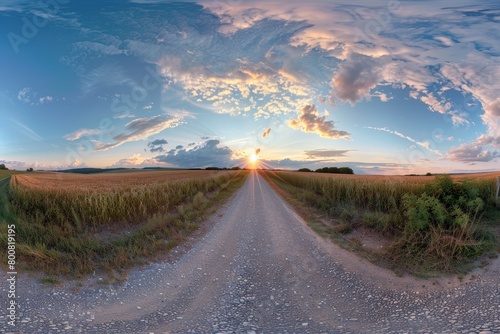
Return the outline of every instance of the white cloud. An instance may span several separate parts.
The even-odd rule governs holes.
[[[99,136],[102,132],[102,130],[98,129],[89,129],[83,128],[64,136],[64,139],[71,141],[77,140],[83,137]]]
[[[389,96],[385,93],[384,93],[377,91],[373,93],[372,92],[371,96],[379,98],[381,102],[387,102],[394,99],[394,98]]]
[[[500,157],[500,152],[496,150],[488,150],[487,147],[488,146],[500,147],[500,137],[494,137],[485,135],[481,135],[478,139],[470,143],[461,145],[457,147],[451,149],[447,156],[447,159],[455,161],[464,162],[488,162],[493,161]]]
[[[348,152],[350,152],[350,150],[335,150],[321,149],[318,149],[314,150],[308,150],[303,153],[309,158],[330,158],[345,157]]]
[[[43,97],[40,97],[39,100],[40,104],[43,104],[47,102],[48,104],[48,102],[52,102],[53,101],[53,97],[51,96],[47,96]]]
[[[448,113],[451,117],[451,119],[454,126],[464,125],[468,125],[471,123],[470,122],[467,118],[467,113],[463,112],[453,111],[451,111]]]
[[[437,36],[433,38],[446,46],[453,46],[454,44],[454,43],[452,39],[446,36]]]
[[[140,154],[134,154],[128,158],[124,158],[119,160],[110,166],[108,167],[115,168],[138,168],[158,166],[168,166],[164,163],[160,162],[153,158],[154,159],[148,159],[144,157]]]
[[[350,134],[345,131],[336,130],[333,121],[326,121],[326,116],[320,116],[319,113],[314,105],[307,105],[302,108],[297,119],[288,120],[290,121],[288,123],[291,128],[304,131],[304,132],[315,133],[321,136],[321,137],[339,139],[337,138],[349,139]]]
[[[30,96],[31,88],[27,87],[26,87],[24,88],[23,88],[18,92],[17,99],[22,102],[26,103],[30,103],[31,101]]]
[[[102,143],[98,143],[96,147],[97,151],[105,151],[120,146],[124,143],[146,139],[151,136],[160,133],[166,129],[178,126],[184,117],[182,113],[175,116],[167,115],[160,115],[148,118],[140,118],[133,120],[125,125],[126,131],[113,137],[116,142],[107,144]]]
[[[435,95],[425,90],[423,92],[422,90],[420,97],[419,97],[421,101],[427,105],[431,111],[441,113],[439,114],[444,114],[452,107],[451,103],[444,101],[440,101],[437,97],[436,99]]]

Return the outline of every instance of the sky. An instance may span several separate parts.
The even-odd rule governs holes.
[[[500,170],[500,3],[496,1],[378,1],[348,1],[318,0],[306,1],[221,0],[213,1],[109,0],[91,1],[61,0],[0,0],[0,162],[12,169],[59,169],[89,167],[217,167],[247,166],[251,157],[257,155],[259,167],[288,169],[348,166],[359,174],[393,174],[472,172]]]

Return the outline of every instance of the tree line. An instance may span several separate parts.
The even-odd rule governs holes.
[[[325,167],[317,169],[313,172],[321,173],[325,173],[342,174],[354,174],[354,172],[351,168],[347,167]],[[302,172],[312,172],[314,171],[308,168],[302,168],[297,171]]]

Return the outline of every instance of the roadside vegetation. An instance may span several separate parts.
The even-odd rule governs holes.
[[[152,171],[140,173],[99,174],[87,175],[36,172],[17,175],[0,182],[0,225],[16,224],[16,246],[17,266],[19,271],[28,270],[43,271],[49,275],[66,275],[78,277],[97,271],[114,272],[129,268],[135,264],[147,262],[167,252],[187,238],[211,212],[244,183],[248,172],[241,171]],[[0,238],[0,247],[6,249],[7,241],[4,226]],[[0,262],[6,263],[5,254],[0,254]]]
[[[340,245],[358,252],[378,264],[390,267],[399,273],[408,272],[419,275],[467,271],[473,261],[484,255],[495,257],[499,250],[498,233],[500,226],[500,213],[495,198],[496,176],[472,179],[468,178],[452,178],[446,175],[441,175],[434,178],[424,177],[380,177],[345,175],[318,175],[310,173],[284,172],[261,172],[266,179],[303,214],[314,230],[337,241]],[[351,237],[354,230],[363,228],[387,241],[382,249],[369,249],[363,247],[363,241],[356,237]]]

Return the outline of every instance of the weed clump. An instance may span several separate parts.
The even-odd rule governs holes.
[[[407,194],[403,195],[403,209],[406,220],[402,227],[402,232],[391,247],[392,255],[397,259],[412,259],[425,266],[435,267],[440,269],[449,270],[455,261],[480,254],[483,248],[482,241],[476,238],[476,231],[480,218],[480,214],[484,209],[485,205],[484,200],[479,197],[479,193],[469,182],[455,183],[447,176],[441,176],[436,178],[434,183],[426,185],[424,193],[419,195]]]

